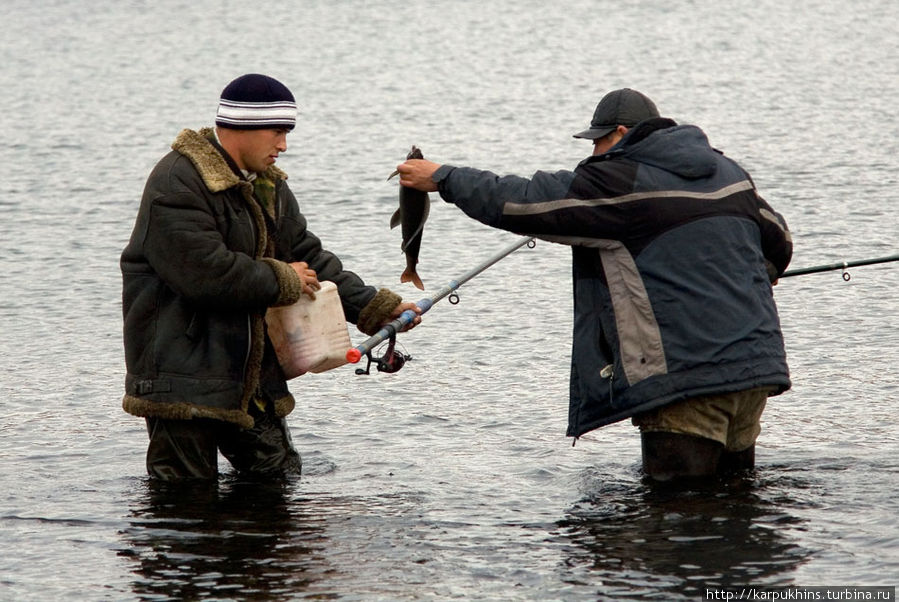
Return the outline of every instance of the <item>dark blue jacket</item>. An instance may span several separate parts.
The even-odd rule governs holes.
[[[791,386],[771,283],[787,268],[793,249],[785,221],[758,194],[748,173],[710,146],[704,133],[697,126],[679,126],[669,119],[652,119],[634,127],[609,153],[585,159],[574,171],[538,172],[530,179],[444,165],[433,175],[443,198],[487,225],[572,246],[573,257],[574,327],[570,382],[569,436],[577,437],[593,429],[672,402],[700,395],[723,393],[770,385],[777,395]]]

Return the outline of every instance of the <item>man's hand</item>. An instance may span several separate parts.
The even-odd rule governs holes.
[[[289,264],[298,275],[302,283],[302,293],[307,295],[311,299],[315,300],[315,295],[314,291],[320,290],[321,286],[318,280],[315,270],[309,268],[307,262],[294,262]]]
[[[403,302],[396,306],[391,315],[391,320],[398,318],[405,310],[412,310],[417,314],[412,322],[411,322],[403,328],[402,332],[410,330],[421,322],[421,310],[415,303],[409,302]]]
[[[401,185],[427,192],[436,192],[438,189],[436,183],[431,179],[433,174],[440,166],[440,164],[422,159],[411,159],[397,166],[397,171],[399,172]]]

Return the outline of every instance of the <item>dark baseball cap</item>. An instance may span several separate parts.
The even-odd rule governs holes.
[[[607,93],[597,105],[589,128],[574,135],[574,137],[595,140],[609,133],[619,125],[631,127],[643,120],[660,116],[655,104],[647,96],[633,89],[625,88]]]

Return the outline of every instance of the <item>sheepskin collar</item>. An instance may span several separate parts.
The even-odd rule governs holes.
[[[215,138],[214,130],[210,128],[203,128],[198,132],[187,128],[181,131],[172,145],[172,149],[188,157],[196,168],[210,192],[217,193],[239,185],[243,180],[231,167],[214,142]],[[287,179],[287,174],[273,164],[260,176],[272,182]]]

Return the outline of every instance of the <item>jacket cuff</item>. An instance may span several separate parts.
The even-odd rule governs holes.
[[[292,267],[287,263],[271,258],[262,258],[262,261],[268,264],[274,272],[277,280],[280,292],[273,306],[283,306],[290,305],[298,301],[302,293],[302,282]]]
[[[383,324],[389,322],[393,311],[402,301],[402,297],[385,288],[381,288],[378,292],[368,304],[361,310],[356,324],[358,329],[364,333],[370,335],[375,334]]]
[[[765,265],[768,277],[770,282],[773,283],[777,281],[780,275],[777,267],[770,261],[766,259],[765,261]]]
[[[438,186],[438,192],[442,194],[446,186],[446,181],[452,171],[456,170],[455,166],[443,164],[431,176],[432,181]]]
[[[432,175],[431,178],[434,183],[439,183],[447,177],[455,168],[455,166],[445,164],[438,167]]]

